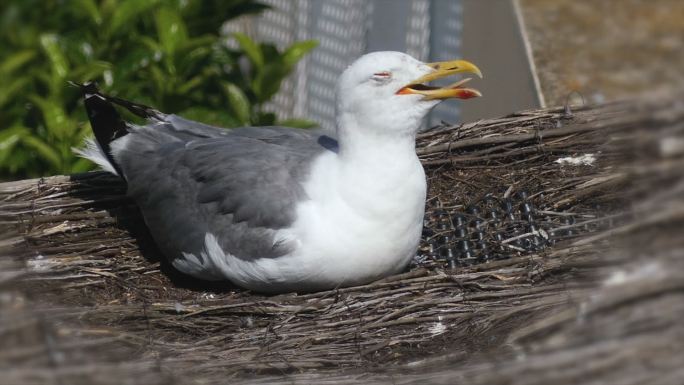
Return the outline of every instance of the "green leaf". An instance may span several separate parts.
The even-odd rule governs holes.
[[[307,40],[305,41],[297,42],[291,45],[287,48],[283,54],[283,61],[289,70],[296,64],[307,54],[312,50],[318,46],[318,41],[314,40]]]
[[[28,147],[34,150],[39,156],[41,158],[48,162],[54,169],[61,169],[61,158],[56,150],[47,144],[36,136],[32,135],[27,135],[22,138],[22,143]]]
[[[30,132],[28,128],[21,126],[14,126],[7,129],[0,131],[0,150],[4,150],[8,148],[18,141],[22,137]]]
[[[250,123],[250,112],[251,106],[247,97],[241,89],[232,83],[227,82],[223,84],[230,106],[236,117],[244,126]]]
[[[73,81],[81,82],[90,81],[98,78],[103,75],[104,72],[112,68],[112,64],[107,62],[101,61],[93,61],[91,62],[85,63],[73,69],[69,75],[70,79]]]
[[[320,127],[318,123],[307,119],[292,118],[290,119],[286,119],[278,122],[279,125],[290,127],[308,129]]]
[[[245,34],[230,35],[238,49],[226,47],[221,29],[226,20],[268,8],[257,0],[60,0],[38,1],[0,1],[0,31],[6,32],[0,40],[0,180],[82,170],[88,163],[73,157],[69,150],[87,133],[86,115],[77,89],[70,88],[65,81],[98,80],[107,93],[153,106],[170,113],[182,113],[193,119],[220,126],[237,126],[249,123],[273,124],[277,117],[260,109],[276,91],[281,81],[314,44],[305,42],[280,50],[275,45],[252,40]],[[242,71],[241,61],[249,63],[249,71]],[[286,124],[304,126],[296,121],[285,121]],[[15,125],[27,127],[10,132]]]
[[[78,158],[71,164],[70,169],[70,173],[80,173],[92,170],[95,168],[93,163],[90,160],[82,158]]]
[[[220,127],[237,127],[241,125],[235,118],[224,111],[200,107],[192,107],[182,111],[179,115],[185,118]]]
[[[28,77],[20,77],[12,80],[0,87],[0,108],[6,104],[10,104],[17,100],[23,100],[23,98],[17,95],[22,92],[25,85],[32,80]]]
[[[29,134],[29,130],[25,127],[21,126],[15,126],[10,128],[0,131],[0,169],[6,169],[9,165],[6,163],[9,162],[14,149],[16,144],[20,142],[21,138]]]
[[[90,19],[98,26],[102,24],[102,16],[99,10],[97,5],[94,0],[77,0],[75,5],[74,3],[74,8],[82,11],[89,16]]]
[[[110,34],[115,34],[119,32],[123,26],[128,26],[127,27],[134,23],[138,17],[155,6],[160,1],[156,0],[125,0],[120,2],[115,6],[115,10],[112,16],[108,29]]]
[[[139,46],[129,50],[123,55],[117,58],[115,63],[111,63],[114,74],[114,78],[128,80],[140,72],[144,68],[148,66],[153,62],[154,52],[150,52],[146,47]]]
[[[218,42],[219,39],[215,36],[211,35],[198,36],[200,37],[189,38],[186,42],[184,48],[191,50],[199,48],[206,50],[210,49],[214,44]]]
[[[186,26],[181,16],[178,11],[170,7],[162,7],[155,14],[155,22],[159,40],[164,51],[168,55],[173,55],[177,50],[180,47],[187,42],[188,36]]]
[[[59,39],[57,35],[53,34],[42,34],[40,37],[40,43],[51,64],[54,75],[55,73],[61,80],[65,77],[69,69],[68,61],[59,45]]]
[[[58,140],[63,141],[69,140],[70,135],[72,131],[72,122],[68,117],[62,105],[55,101],[31,95],[30,100],[38,106],[43,116],[43,118],[50,134],[53,134]]]
[[[177,88],[177,93],[181,95],[187,94],[195,88],[200,86],[203,80],[202,76],[197,76],[187,81],[183,84]]]
[[[182,12],[187,16],[189,30],[194,31],[198,34],[209,33],[216,33],[227,21],[249,14],[257,13],[272,8],[268,6],[251,0],[204,0],[200,1],[184,1],[185,7]]]
[[[272,64],[265,67],[262,71],[258,73],[253,84],[254,90],[260,104],[261,103],[265,102],[272,98],[278,91],[283,80],[289,72],[279,64]]]
[[[255,125],[260,126],[267,126],[274,125],[276,120],[276,117],[274,113],[270,112],[260,112],[256,114]]]
[[[5,75],[11,74],[14,71],[24,65],[36,56],[36,51],[31,49],[29,50],[23,50],[15,53],[6,58],[0,65],[0,74]]]
[[[247,35],[240,33],[234,33],[233,35],[242,49],[251,61],[259,71],[264,65],[264,58],[261,50],[259,46],[251,39]]]
[[[159,54],[161,54],[163,47],[155,40],[147,36],[141,36],[136,39],[150,51],[154,51],[151,53],[154,55],[156,51],[159,51]]]
[[[259,47],[263,56],[265,65],[276,64],[283,65],[283,56],[276,46],[271,43],[260,43]]]
[[[150,95],[155,98],[156,96],[157,100],[162,99],[164,95],[169,93],[167,91],[171,82],[167,75],[156,65],[151,65],[149,69],[152,75],[152,80],[158,95]],[[163,110],[164,106],[157,106],[159,108]]]

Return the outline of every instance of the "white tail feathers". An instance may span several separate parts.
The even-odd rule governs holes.
[[[90,160],[99,165],[102,170],[109,172],[115,175],[120,176],[105,154],[102,149],[99,145],[94,138],[88,138],[85,142],[85,148],[71,148],[77,155]]]

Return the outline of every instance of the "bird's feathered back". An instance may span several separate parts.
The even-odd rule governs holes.
[[[229,130],[191,121],[176,115],[168,115],[147,107],[107,96],[93,89],[87,89],[85,102],[97,142],[107,158],[128,184],[128,193],[140,207],[147,224],[161,251],[172,260],[184,257],[183,252],[199,255],[205,246],[205,234],[212,234],[226,252],[244,259],[277,257],[288,252],[289,246],[275,239],[276,232],[291,225],[296,219],[296,203],[307,198],[300,184],[307,177],[312,159],[322,152],[335,150],[336,141],[319,131],[277,127],[246,127]],[[140,126],[124,122],[114,108],[114,103],[150,120],[148,125]]]

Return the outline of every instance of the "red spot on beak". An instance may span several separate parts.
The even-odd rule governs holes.
[[[460,91],[458,97],[462,99],[469,99],[477,97],[481,96],[480,95],[472,91],[467,89],[464,89]]]
[[[414,92],[408,87],[404,87],[395,93],[398,95],[402,95],[413,94]]]

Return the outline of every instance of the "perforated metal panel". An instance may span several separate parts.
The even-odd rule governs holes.
[[[303,39],[302,36],[306,36],[308,11],[306,13],[307,1],[267,0],[263,3],[270,5],[272,9],[264,13],[255,24],[255,37],[260,41],[275,43],[279,48],[283,49],[296,41]],[[272,101],[266,105],[266,109],[277,113],[281,119],[293,118],[296,103],[301,102],[296,96],[301,94],[297,88],[297,75],[295,74],[282,83],[281,88]],[[303,74],[301,66],[297,72]]]
[[[361,0],[309,0],[310,22],[309,26],[310,36],[319,40],[320,44],[308,60],[306,71],[307,76],[305,92],[309,95],[305,108],[308,117],[319,122],[326,128],[333,128],[335,123],[335,85],[339,76],[349,64],[364,52],[365,46],[366,19],[368,15],[368,2]]]
[[[242,30],[262,41],[270,41],[283,48],[296,40],[315,39],[319,40],[319,47],[298,66],[296,73],[287,80],[274,100],[268,107],[282,117],[305,117],[321,123],[324,128],[335,128],[335,99],[334,91],[337,79],[347,66],[363,53],[381,50],[396,50],[406,52],[421,60],[427,60],[458,57],[460,47],[459,36],[461,28],[461,0],[263,0],[274,8],[255,19],[238,21],[227,27],[229,31]],[[456,121],[458,112],[452,104],[435,112],[434,122],[441,119]]]
[[[430,46],[430,61],[439,61],[450,60],[461,57],[462,47],[461,40],[463,25],[462,19],[463,9],[461,1],[447,0],[432,0],[431,4],[430,21],[430,29],[431,33]],[[454,101],[439,104],[432,112],[429,117],[429,126],[433,126],[443,121],[453,123],[459,121],[459,103]],[[444,79],[446,80],[436,83],[444,85],[454,80]]]
[[[415,0],[410,2],[410,10],[409,17],[407,21],[407,30],[405,36],[406,48],[405,52],[419,60],[425,61],[430,59],[430,24],[431,20],[430,13],[431,0]]]

